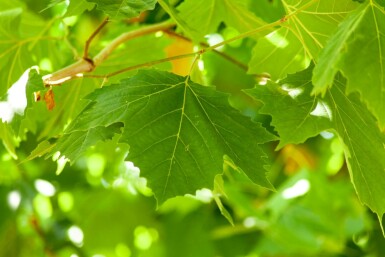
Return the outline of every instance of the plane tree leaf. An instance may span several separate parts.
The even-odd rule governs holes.
[[[66,11],[65,16],[68,17],[81,14],[82,13],[86,10],[91,10],[96,5],[93,3],[88,2],[85,0],[71,0],[69,4]]]
[[[384,176],[385,166],[384,136],[378,127],[375,119],[365,105],[361,103],[357,94],[345,95],[346,79],[340,75],[336,76],[333,82],[333,87],[326,91],[324,98],[310,95],[313,88],[311,81],[313,65],[309,69],[287,77],[280,85],[270,83],[264,87],[260,86],[247,92],[264,102],[264,106],[260,111],[273,117],[272,124],[280,135],[281,141],[278,147],[291,143],[301,143],[310,137],[314,136],[325,130],[332,130],[336,132],[343,143],[346,158],[352,182],[361,201],[368,206],[381,217],[385,211],[385,199],[381,196],[385,195],[385,181],[377,179]]]
[[[289,73],[293,73],[306,68],[312,59],[318,59],[319,52],[325,46],[328,39],[337,28],[339,23],[343,20],[346,15],[356,8],[357,4],[350,0],[336,0],[332,1],[328,0],[313,1],[309,0],[305,1],[289,0],[282,1],[287,14],[293,13],[299,8],[309,5],[305,10],[303,10],[294,16],[288,17],[286,22],[282,23],[281,28],[274,31],[259,40],[253,51],[253,56],[249,63],[249,73],[255,73],[257,74],[265,72],[269,73],[273,79],[279,79],[284,77]],[[330,5],[334,6],[331,11]]]
[[[369,109],[379,121],[381,127],[385,127],[385,115],[383,111],[385,107],[385,32],[385,12],[384,8],[374,1],[366,1],[339,26],[338,30],[330,40],[320,55],[319,61],[314,71],[313,79],[315,87],[313,93],[325,93],[327,89],[332,85],[333,78],[338,71],[341,71],[348,80],[346,92],[359,92],[363,101],[367,104]]]
[[[215,176],[222,172],[224,155],[230,157],[237,166],[244,171],[252,181],[262,186],[272,188],[266,177],[265,162],[266,157],[259,144],[276,139],[273,135],[269,133],[258,123],[254,123],[229,105],[226,94],[216,91],[210,87],[205,87],[195,83],[186,78],[169,73],[155,70],[142,70],[134,77],[124,80],[117,84],[97,90],[89,96],[91,103],[74,121],[67,131],[68,135],[96,128],[122,122],[124,126],[120,141],[130,146],[129,160],[134,162],[141,170],[141,175],[146,178],[160,204],[169,198],[190,193],[194,194],[197,189],[204,188],[212,188]],[[64,145],[58,142],[56,150],[60,150]]]
[[[107,14],[111,18],[130,18],[139,16],[141,12],[154,9],[155,5],[157,1],[155,0],[87,0],[88,2],[97,3],[97,8],[101,10]]]
[[[185,0],[178,8],[180,17],[184,21],[193,37],[200,39],[204,37],[205,35],[216,32],[219,25],[223,21],[226,25],[234,28],[240,32],[250,31],[266,24],[265,22],[248,9],[245,1],[241,0]],[[261,36],[268,32],[264,31],[256,35]],[[196,17],[198,12],[199,14],[201,18]]]

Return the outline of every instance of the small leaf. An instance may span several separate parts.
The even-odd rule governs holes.
[[[157,1],[155,0],[86,0],[89,2],[96,3],[98,9],[103,11],[111,18],[131,18],[139,16],[141,12],[154,9],[155,5]]]
[[[224,155],[229,156],[237,166],[241,168],[253,182],[271,189],[271,185],[266,178],[265,169],[265,154],[258,145],[276,138],[270,134],[259,124],[253,122],[248,118],[243,116],[229,105],[227,95],[216,91],[212,88],[199,85],[192,82],[187,78],[181,77],[170,73],[153,70],[142,70],[132,78],[124,80],[119,84],[97,90],[88,97],[93,101],[78,117],[70,127],[68,133],[77,133],[101,126],[108,126],[117,122],[123,122],[125,126],[120,141],[130,146],[129,160],[133,161],[141,170],[141,176],[146,177],[159,203],[177,195],[194,194],[197,189],[204,188],[212,188],[215,175],[222,173],[223,159]]]
[[[38,157],[41,157],[46,154],[50,152],[54,146],[54,144],[51,144],[49,141],[45,140],[38,144],[38,146],[33,150],[29,156],[20,162],[21,163],[27,162],[32,160]]]
[[[229,212],[225,207],[221,199],[221,196],[227,197],[225,193],[224,187],[224,183],[222,175],[218,174],[220,175],[216,175],[214,182],[214,186],[213,195],[215,201],[221,213],[228,221],[233,227],[234,225],[234,221],[232,216]]]

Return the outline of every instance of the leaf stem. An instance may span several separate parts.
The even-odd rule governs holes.
[[[247,65],[241,62],[229,55],[225,53],[219,51],[215,49],[212,50],[212,51],[230,62],[234,64],[240,68],[245,71],[249,70],[248,69]],[[166,30],[165,33],[173,37],[179,38],[189,42],[192,42],[192,40],[182,35],[175,33],[174,31]],[[201,42],[202,43],[198,43],[203,47],[209,47],[209,45],[205,43]]]
[[[109,21],[109,19],[108,17],[103,20],[103,21],[91,35],[86,41],[84,50],[83,59],[89,59],[89,47],[92,41],[95,37]]]
[[[195,52],[191,53],[180,55],[170,57],[156,60],[136,65],[125,68],[114,72],[103,75],[98,75],[88,74],[84,75],[84,77],[95,78],[107,78],[126,72],[134,70],[145,67],[150,67],[158,64],[175,60],[180,59],[188,58],[189,57],[195,56],[199,53],[198,52]]]
[[[155,32],[165,30],[175,26],[175,23],[168,21],[152,25],[136,30],[127,32],[122,34],[111,42],[104,48],[92,59],[82,59],[62,69],[51,74],[49,74],[43,77],[43,81],[45,85],[59,85],[66,81],[76,78],[82,77],[84,73],[91,72],[106,59],[107,59],[111,52],[117,48],[121,44],[131,39]],[[90,38],[88,41],[91,42]]]
[[[121,73],[170,61],[180,59],[187,58],[193,56],[199,56],[207,52],[212,51],[219,47],[240,39],[247,37],[262,31],[267,30],[273,27],[279,26],[287,21],[291,17],[319,1],[320,0],[313,0],[276,21],[259,27],[250,31],[240,34],[237,36],[221,42],[217,44],[203,48],[196,52],[161,59],[140,64],[132,66],[104,75],[83,75],[83,73],[87,73],[92,71],[104,61],[111,53],[114,50],[121,44],[128,40],[158,31],[164,31],[176,25],[174,22],[168,21],[152,25],[136,30],[124,33],[117,37],[104,48],[91,60],[83,59],[52,74],[43,77],[43,82],[47,85],[58,85],[64,82],[72,79],[81,77],[102,78],[108,78]],[[98,34],[98,28],[87,41],[91,42],[94,34]],[[166,2],[158,1],[164,4]]]

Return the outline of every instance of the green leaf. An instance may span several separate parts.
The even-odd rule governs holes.
[[[346,15],[358,5],[350,0],[321,0],[316,2],[300,12],[293,16],[288,18],[286,22],[281,25],[282,27],[259,40],[253,51],[253,56],[249,63],[249,73],[258,74],[265,72],[270,74],[273,79],[278,79],[283,78],[289,73],[293,73],[306,68],[312,59],[317,60],[320,51],[325,46],[328,39]],[[295,10],[311,3],[311,0],[303,1],[299,4],[297,0],[282,1],[288,15]],[[334,7],[330,11],[330,6]]]
[[[93,9],[95,5],[94,3],[87,2],[87,0],[71,0],[68,7],[67,8],[67,12],[66,10],[65,16],[68,17],[82,14],[84,11]]]
[[[264,21],[257,17],[247,8],[246,3],[242,0],[186,0],[177,8],[180,12],[180,17],[187,25],[190,33],[195,38],[200,39],[204,37],[205,35],[216,32],[218,27],[221,22],[225,22],[227,26],[231,26],[240,32],[244,32],[252,30],[265,25]],[[264,35],[265,31],[257,34],[259,36]],[[196,17],[198,12],[199,14],[200,18]]]
[[[273,22],[282,18],[285,14],[285,12],[282,1],[258,0],[260,1],[251,0],[248,0],[251,11],[253,11],[256,15],[264,20],[264,21],[269,22]]]
[[[157,1],[155,0],[87,0],[88,2],[97,3],[97,8],[101,10],[107,14],[111,18],[130,18],[139,16],[141,12],[154,9],[155,5]]]
[[[204,188],[212,188],[215,175],[222,172],[223,160],[224,155],[229,156],[249,177],[252,181],[262,186],[272,188],[265,175],[265,155],[258,145],[274,139],[262,126],[241,115],[238,111],[230,107],[227,99],[227,95],[216,91],[212,88],[199,85],[192,82],[187,78],[155,70],[143,70],[132,78],[124,80],[119,84],[103,88],[94,92],[89,97],[93,102],[80,114],[70,127],[68,132],[84,131],[101,126],[108,126],[117,122],[123,122],[125,126],[120,141],[130,145],[129,160],[133,161],[141,170],[141,176],[146,177],[159,203],[163,203],[168,198],[189,193],[194,194],[197,189]],[[58,144],[57,151],[61,149],[62,145]]]
[[[95,145],[100,141],[104,141],[112,139],[115,134],[119,134],[121,129],[122,125],[121,123],[116,123],[106,127],[97,127],[91,128],[86,131],[77,131],[73,133],[63,135],[58,141],[51,151],[52,154],[58,151],[60,151],[61,156],[65,156],[67,158],[73,163],[90,147]]]
[[[248,91],[255,97],[263,101],[265,105],[260,111],[271,115],[273,119],[272,123],[280,135],[281,139],[279,147],[289,143],[300,143],[324,130],[329,129],[336,131],[344,146],[345,155],[353,184],[361,201],[369,207],[380,216],[385,212],[385,198],[381,196],[385,195],[385,181],[377,179],[383,176],[385,165],[384,136],[379,129],[373,116],[361,102],[356,94],[345,96],[345,80],[340,74],[336,77],[332,88],[327,90],[324,98],[311,96],[310,93],[313,88],[311,80],[313,66],[308,69],[296,74],[287,76],[281,87],[274,84],[269,84],[265,87],[261,86]]]
[[[20,38],[19,31],[19,25],[20,27],[22,9],[18,8],[0,12],[0,61],[0,81],[6,81],[6,87],[0,87],[0,96],[4,94],[9,86],[13,83],[10,78],[13,75],[12,72],[2,72],[7,70],[6,66],[12,66],[12,62],[10,59],[10,54],[15,44],[17,44]],[[18,74],[19,76],[22,74]]]
[[[359,92],[362,98],[368,106],[369,110],[374,114],[379,121],[381,127],[385,127],[385,113],[382,111],[385,107],[385,36],[383,32],[385,29],[385,11],[383,7],[379,5],[374,1],[368,1],[362,5],[342,23],[337,32],[331,39],[321,54],[313,76],[315,86],[314,93],[325,93],[327,88],[332,85],[332,81],[336,73],[340,70],[348,80],[347,87],[347,92]]]
[[[233,227],[234,225],[234,220],[232,216],[229,212],[225,207],[221,199],[221,195],[222,196],[227,198],[224,187],[224,182],[223,177],[220,173],[218,176],[217,174],[214,180],[214,185],[213,196],[216,203],[221,213]]]
[[[38,157],[41,157],[46,154],[50,152],[55,145],[50,143],[50,142],[45,140],[38,144],[38,146],[33,150],[29,156],[20,162],[21,163],[27,162],[32,160]]]
[[[1,139],[3,144],[7,150],[10,155],[15,159],[17,159],[16,149],[15,149],[17,144],[14,138],[13,133],[8,124],[4,123],[0,120],[0,139]]]

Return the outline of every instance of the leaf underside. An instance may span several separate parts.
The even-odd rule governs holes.
[[[89,96],[91,103],[74,121],[67,132],[67,137],[77,133],[122,122],[124,126],[120,141],[130,146],[129,160],[134,162],[141,170],[141,176],[146,178],[160,204],[169,198],[190,193],[194,194],[197,189],[213,187],[215,175],[222,173],[223,167],[223,156],[228,156],[253,182],[271,189],[271,185],[266,178],[265,155],[258,145],[276,139],[260,125],[243,116],[229,105],[227,95],[219,92],[210,87],[205,87],[192,82],[187,78],[156,70],[142,70],[134,77],[124,80],[117,84],[97,90]],[[57,150],[64,146],[58,143]]]

